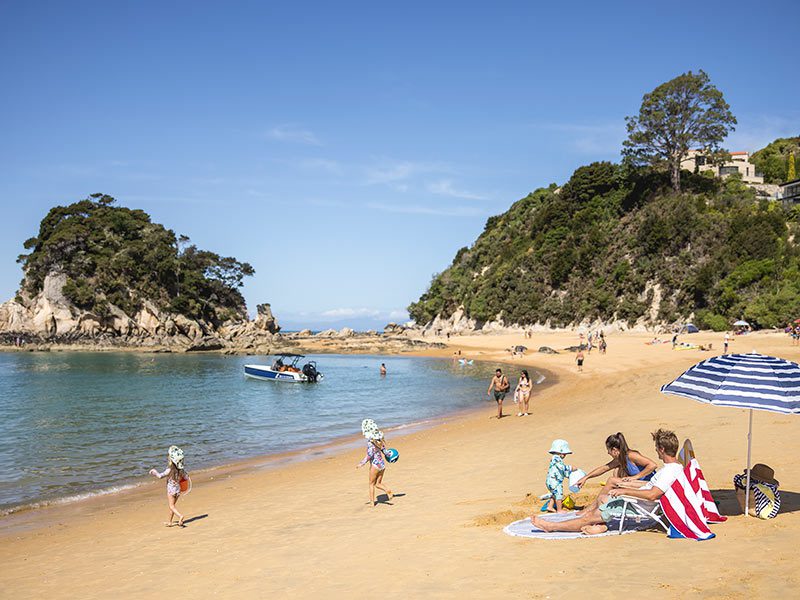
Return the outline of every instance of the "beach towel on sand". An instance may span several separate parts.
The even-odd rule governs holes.
[[[534,528],[529,517],[528,518],[516,521],[506,526],[503,530],[507,534],[516,537],[521,537],[538,539],[555,540],[602,537],[612,535],[620,535],[620,531],[608,531],[602,534],[590,535],[586,535],[580,532],[546,532]],[[566,521],[577,517],[577,512],[573,511],[566,513],[555,513],[542,516],[545,520],[556,522]],[[632,533],[635,531],[622,531],[621,534]]]

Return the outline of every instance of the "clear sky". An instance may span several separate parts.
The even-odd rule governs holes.
[[[15,259],[50,207],[79,200],[94,192],[105,192],[208,249],[252,263],[257,273],[243,288],[251,312],[259,302],[271,302],[279,320],[290,327],[348,323],[362,327],[406,318],[404,308],[426,288],[433,274],[447,267],[457,249],[474,241],[487,219],[535,188],[566,180],[576,167],[597,160],[618,160],[626,115],[636,114],[643,94],[686,70],[704,69],[727,99],[740,124],[726,145],[733,150],[755,150],[777,137],[800,134],[796,42],[797,2],[466,2],[82,2],[69,2],[0,2],[0,299],[12,298],[21,276]]]

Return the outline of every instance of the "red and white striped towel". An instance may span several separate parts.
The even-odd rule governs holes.
[[[717,523],[725,521],[726,517],[720,516],[697,460],[693,458],[679,475],[668,490],[660,497],[660,503],[663,511],[673,528],[682,536],[690,539],[701,540],[711,539],[715,536],[708,527],[708,523]]]

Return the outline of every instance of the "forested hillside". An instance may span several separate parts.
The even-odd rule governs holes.
[[[600,162],[578,168],[564,186],[539,189],[513,204],[506,213],[489,218],[483,232],[473,244],[458,251],[450,267],[433,278],[429,288],[408,310],[418,324],[429,323],[435,316],[448,317],[462,304],[468,317],[483,321],[501,319],[504,323],[524,325],[549,322],[554,327],[588,320],[671,323],[693,315],[699,325],[720,330],[742,317],[759,327],[779,326],[800,315],[800,252],[797,245],[798,209],[786,210],[777,202],[760,199],[735,176],[722,180],[683,172],[681,193],[670,189],[669,174],[662,170]]]
[[[751,158],[751,162],[756,166],[756,170],[764,176],[765,183],[771,183],[776,184],[795,179],[798,177],[797,173],[798,161],[800,161],[800,136],[796,137],[780,138],[774,141],[764,148],[754,153]]]
[[[95,194],[85,200],[51,209],[41,222],[38,235],[26,241],[25,246],[30,252],[19,257],[25,274],[17,301],[32,298],[41,291],[46,277],[53,273],[66,274],[66,282],[61,292],[77,307],[103,317],[113,305],[129,315],[135,314],[145,301],[150,301],[159,309],[216,324],[235,318],[246,318],[244,300],[239,290],[244,277],[255,273],[252,267],[231,257],[223,257],[190,244],[188,239],[152,221],[144,211],[114,205],[115,201],[110,196]]]

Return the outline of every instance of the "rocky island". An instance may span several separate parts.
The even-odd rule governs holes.
[[[144,211],[117,206],[113,197],[96,193],[85,200],[51,209],[40,225],[39,234],[25,242],[27,253],[19,256],[24,275],[16,297],[0,305],[0,344],[13,348],[40,349],[62,348],[91,350],[132,349],[155,351],[220,351],[236,353],[267,353],[285,350],[297,351],[360,352],[402,351],[425,343],[412,340],[399,328],[359,334],[346,328],[340,331],[282,333],[269,304],[258,304],[255,319],[250,319],[240,290],[244,278],[256,274],[251,264],[196,248],[189,239],[153,222]]]

